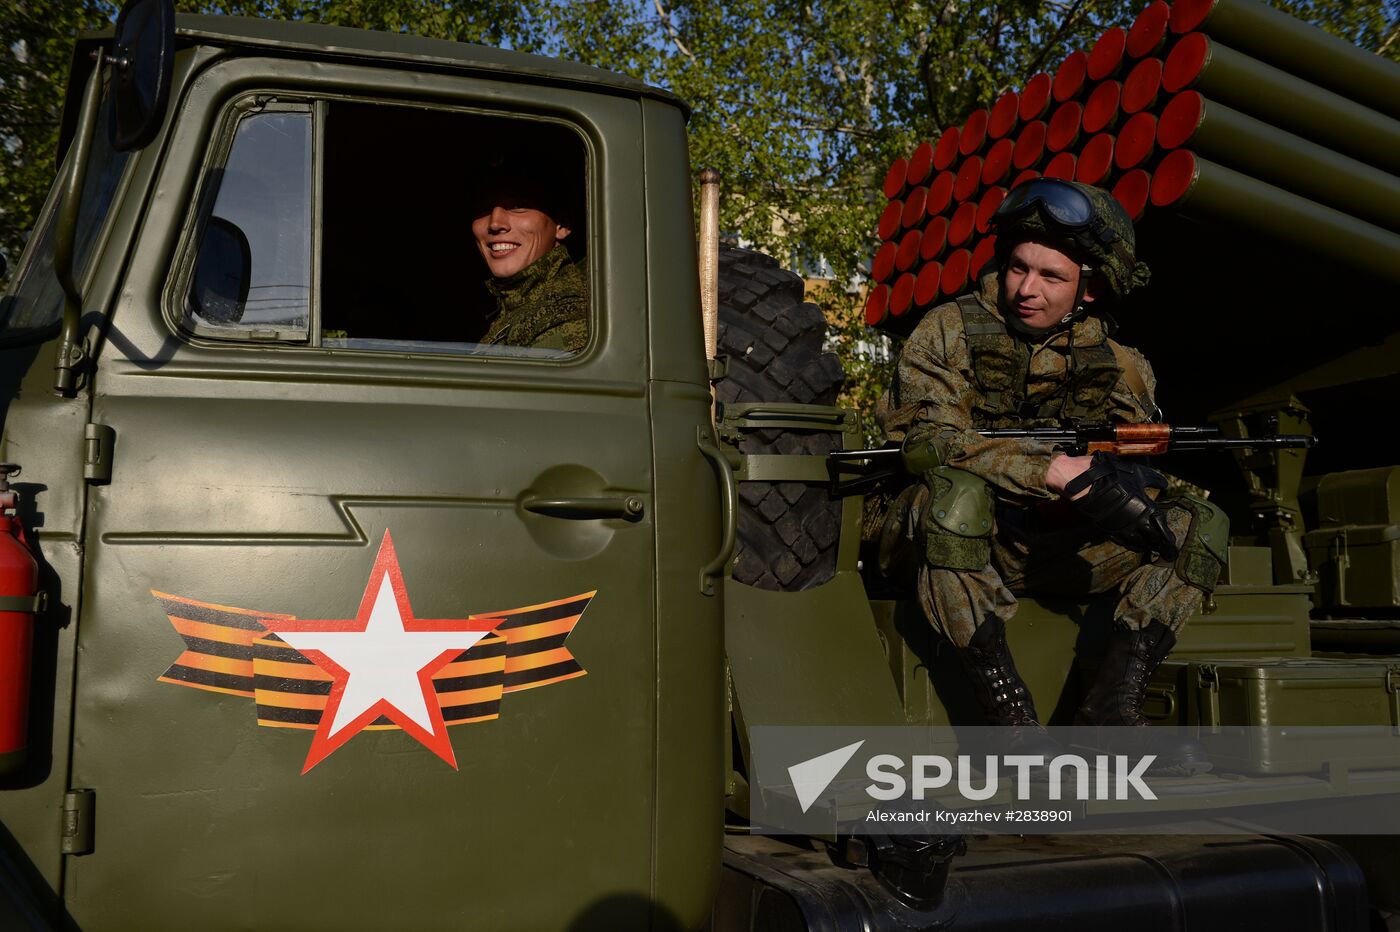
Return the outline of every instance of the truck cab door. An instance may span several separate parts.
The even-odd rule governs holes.
[[[605,901],[647,903],[652,886],[657,693],[653,436],[648,407],[646,303],[645,238],[641,101],[622,95],[329,61],[304,68],[264,58],[232,58],[210,65],[172,106],[174,121],[99,362],[92,419],[113,440],[111,477],[89,495],[72,784],[97,790],[98,828],[93,853],[69,860],[66,907],[82,928],[216,924],[301,928],[558,927]],[[590,291],[586,346],[576,351],[481,344],[491,307],[470,225],[467,188],[520,144],[552,147]]]

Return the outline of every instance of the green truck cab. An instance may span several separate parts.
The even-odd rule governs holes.
[[[5,830],[78,926],[424,927],[455,924],[548,928],[573,915],[629,916],[653,903],[689,926],[707,916],[719,870],[722,794],[722,603],[696,582],[721,545],[717,477],[696,439],[710,425],[682,105],[652,88],[578,66],[446,42],[220,18],[179,18],[166,117],[147,146],[114,152],[103,106],[88,152],[75,249],[85,355],[71,391],[52,389],[63,299],[51,272],[58,189],[15,279],[7,338],[27,329],[41,337],[6,349],[5,457],[24,467],[14,480],[42,562],[51,608],[36,643],[30,758],[0,793]],[[388,539],[414,618],[462,619],[586,597],[573,631],[468,673],[442,697],[454,763],[436,756],[402,728],[367,728],[304,775],[317,695],[293,691],[277,661],[259,662],[228,610],[353,620]],[[580,232],[593,286],[590,343],[576,355],[470,344],[487,311],[464,204],[468,181],[516,131],[565,139],[586,217]],[[71,788],[94,788],[92,853],[73,858],[59,817]],[[111,45],[97,37],[79,43],[72,110],[79,108],[93,50]],[[243,300],[219,278],[240,252],[251,265]]]
[[[1161,928],[1183,928],[1174,903],[1193,903],[1194,928],[1238,927],[1240,913],[1288,918],[1310,908],[1280,890],[1324,890],[1314,928],[1365,928],[1371,908],[1400,906],[1396,889],[1375,882],[1396,862],[1387,838],[1353,854],[1316,839],[983,839],[968,850],[939,842],[934,873],[949,885],[942,901],[914,902],[870,848],[829,837],[779,840],[747,835],[749,730],[760,725],[946,724],[966,714],[956,680],[912,602],[873,597],[860,560],[861,498],[830,499],[825,451],[859,445],[855,418],[819,394],[765,398],[726,384],[705,353],[683,101],[653,87],[573,64],[462,44],[301,24],[190,16],[136,0],[112,33],[81,38],[74,58],[60,176],[0,309],[4,462],[45,602],[7,590],[0,611],[30,603],[33,639],[25,747],[0,759],[0,926],[7,928],[510,929],[1031,928],[1034,919],[1116,929],[1126,913],[1160,906]],[[550,153],[575,217],[570,247],[590,281],[588,343],[577,353],[481,343],[493,308],[469,226],[471,182],[523,146]],[[1307,654],[1311,585],[1271,572],[1302,544],[1239,547],[1212,623],[1194,629],[1181,657]],[[757,359],[792,335],[760,297],[772,288],[800,306],[800,285],[761,257],[728,254],[724,303],[763,309],[779,339],[729,324],[720,351]],[[1027,603],[1015,641],[1029,683],[1055,703],[1073,663],[1077,610]],[[776,580],[753,568],[754,514],[770,494],[811,506],[799,536],[812,555]],[[1197,706],[1179,669],[1161,681],[1162,719]],[[833,365],[794,337],[804,372]],[[802,436],[799,446],[764,444],[775,430]]]

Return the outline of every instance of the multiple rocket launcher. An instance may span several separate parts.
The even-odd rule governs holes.
[[[1157,0],[1141,12],[1129,30],[1109,28],[1087,52],[1074,50],[1053,74],[1037,74],[1019,91],[1010,91],[891,165],[882,187],[889,202],[881,216],[865,322],[894,333],[907,333],[918,321],[921,311],[966,291],[995,250],[988,222],[1010,188],[1043,175],[1109,188],[1135,221],[1168,213],[1289,240],[1319,257],[1382,282],[1400,283],[1400,66],[1253,0]]]

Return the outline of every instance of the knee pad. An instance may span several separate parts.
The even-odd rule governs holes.
[[[1186,493],[1177,493],[1159,501],[1165,506],[1178,506],[1190,512],[1191,522],[1174,565],[1176,573],[1182,580],[1209,595],[1214,589],[1227,560],[1229,539],[1229,520],[1224,511],[1214,504]]]
[[[925,542],[925,559],[930,566],[949,569],[972,570],[981,569],[990,563],[993,526],[993,498],[990,486],[982,479],[966,471],[952,467],[941,466],[924,471],[923,480],[931,492],[922,519]]]

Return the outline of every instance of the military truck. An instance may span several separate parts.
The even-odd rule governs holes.
[[[832,497],[827,452],[860,445],[854,415],[834,405],[840,374],[798,280],[759,254],[727,249],[720,258],[718,359],[705,354],[684,103],[665,91],[581,66],[488,48],[319,26],[172,14],[167,4],[133,0],[110,32],[81,37],[74,56],[58,181],[16,270],[3,310],[4,695],[0,798],[0,927],[21,929],[312,928],[1034,928],[1073,922],[1075,927],[1364,929],[1398,905],[1393,844],[1270,836],[766,836],[749,830],[751,733],[760,725],[937,725],[967,716],[958,681],[914,605],[862,578],[860,496]],[[520,141],[552,155],[575,212],[575,255],[588,269],[592,300],[588,346],[578,353],[481,344],[490,303],[463,218],[471,181]],[[1308,656],[1312,587],[1272,576],[1269,546],[1240,546],[1210,616],[1199,620],[1180,657]],[[1036,694],[1067,697],[1082,606],[1025,604],[1013,641]],[[1199,707],[1239,716],[1235,704],[1201,704],[1184,667],[1160,681],[1163,720]],[[1344,769],[1289,776],[1276,799],[1335,787]]]

